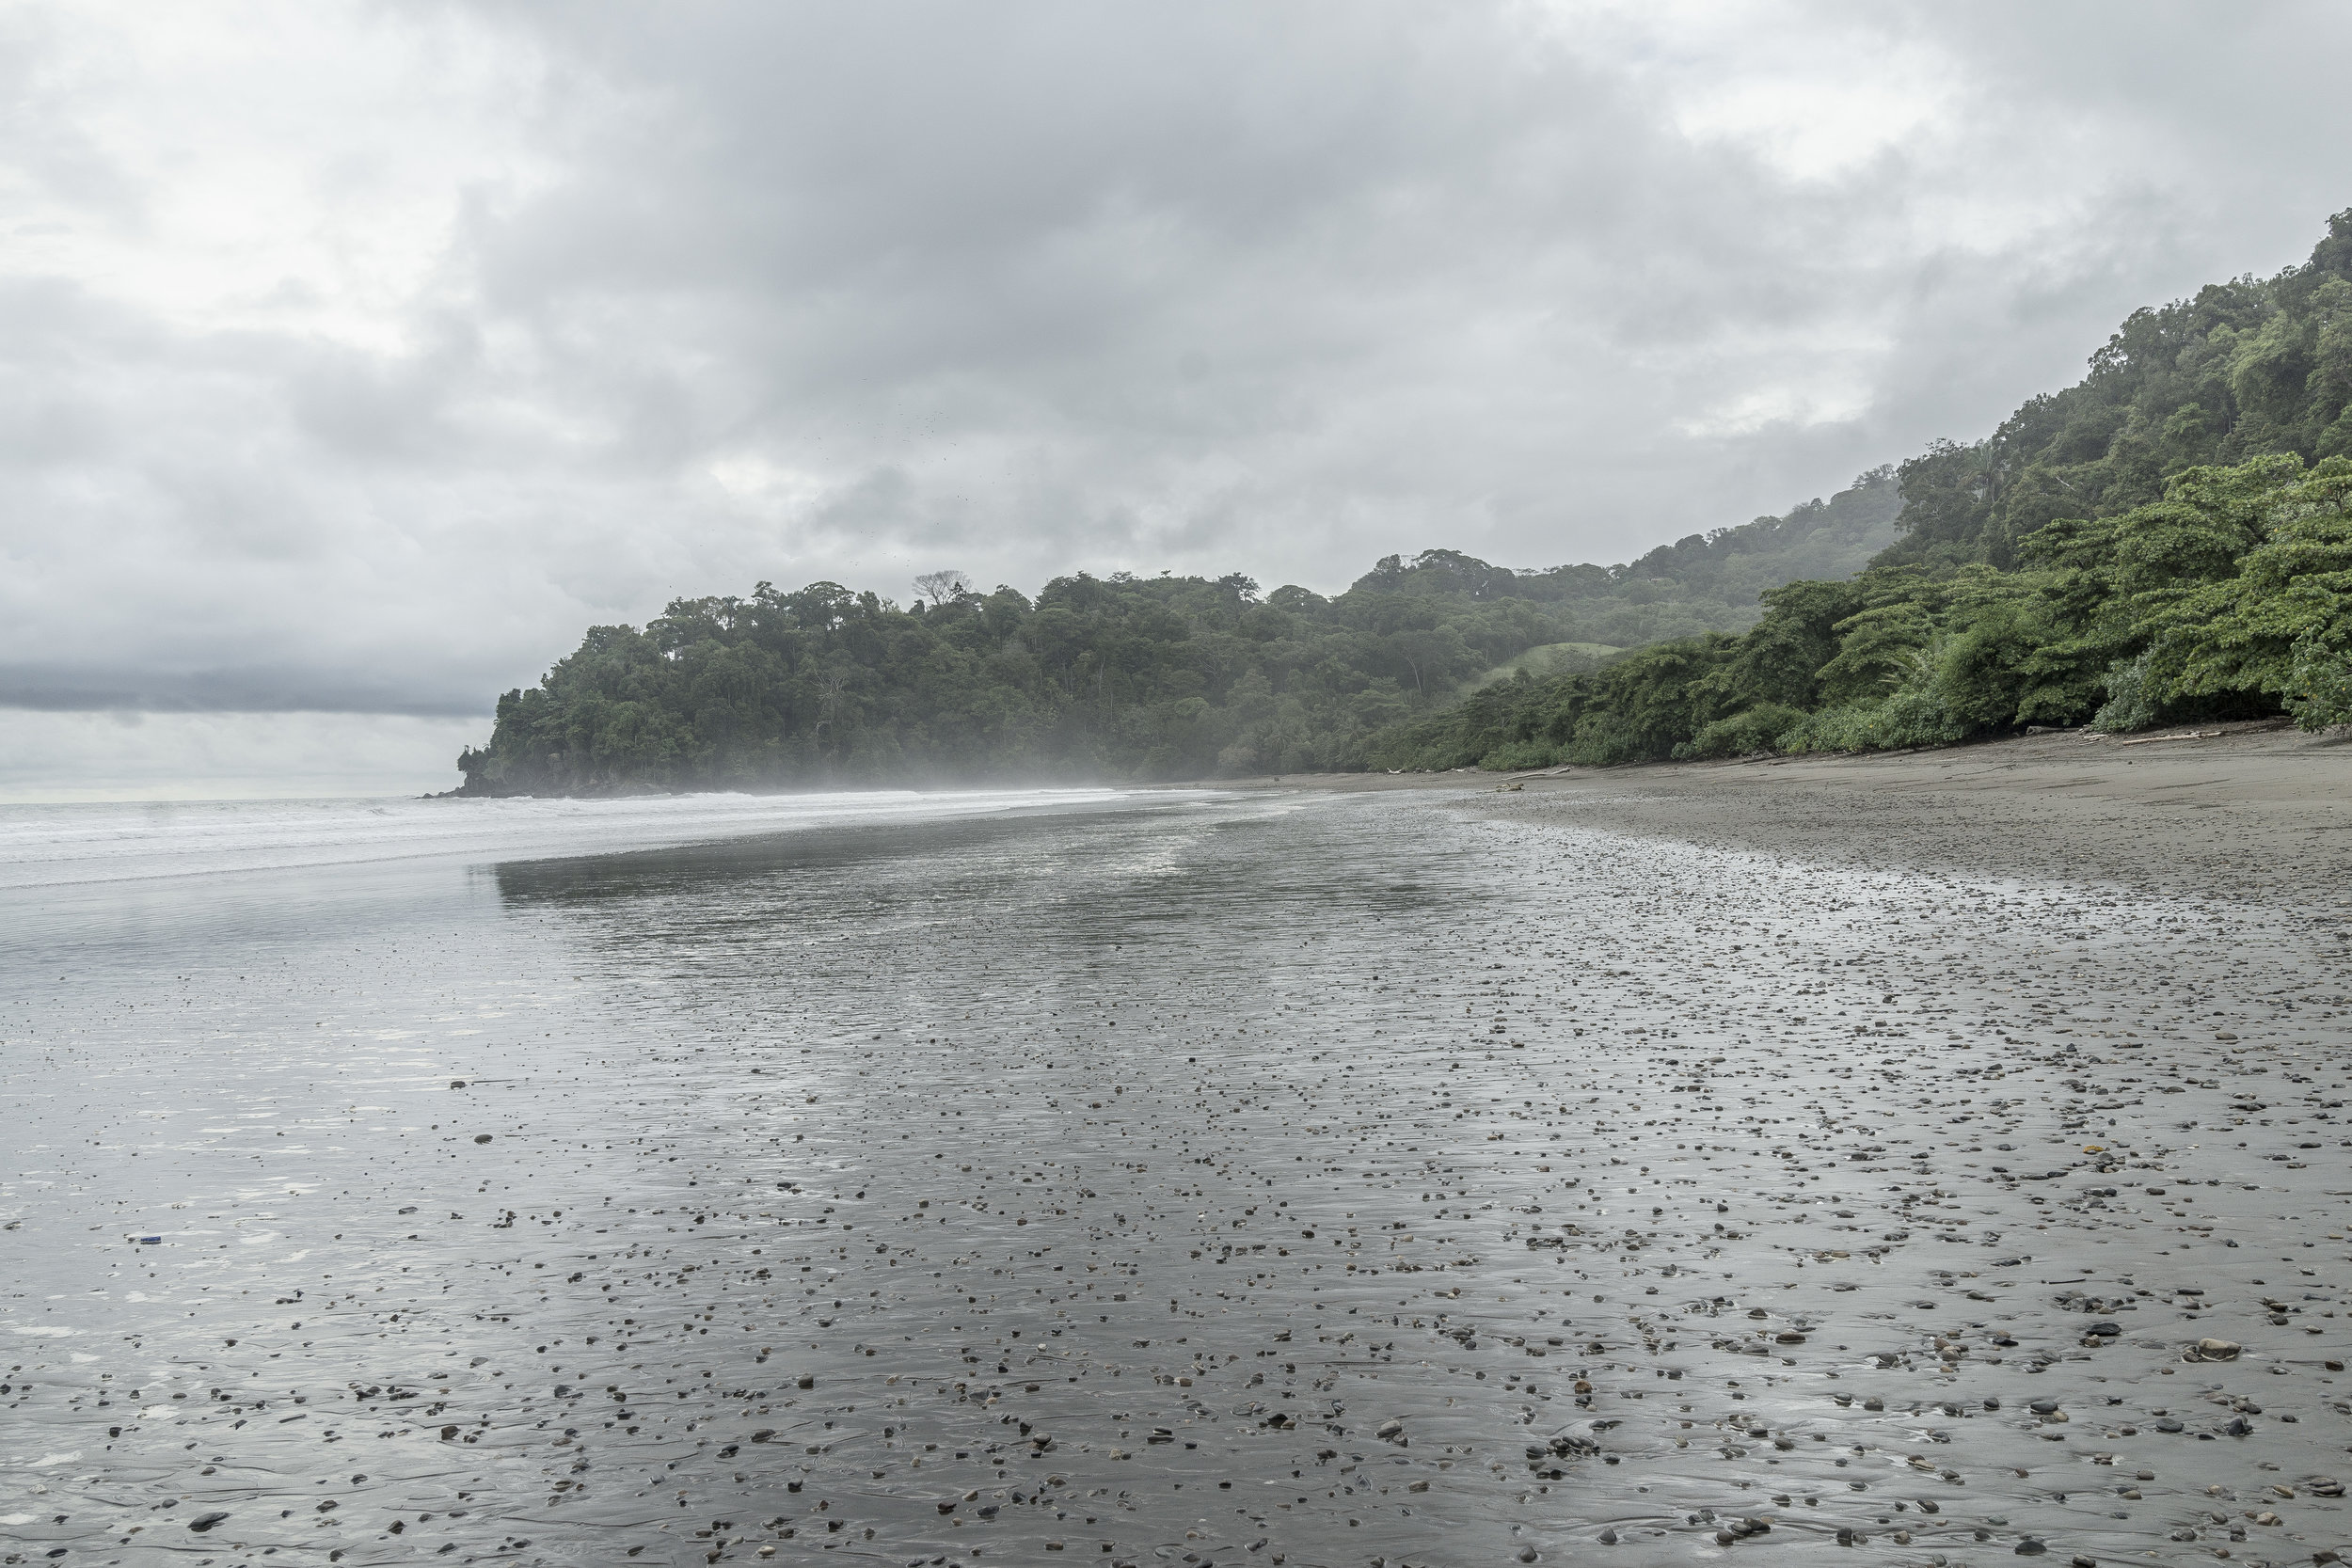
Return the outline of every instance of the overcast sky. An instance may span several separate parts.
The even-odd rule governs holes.
[[[2288,5],[1314,4],[336,3],[0,5],[0,795],[444,786],[499,690],[532,681],[594,622],[642,621],[672,597],[830,578],[905,600],[914,573],[948,566],[1029,591],[1065,571],[1233,571],[1336,591],[1385,553],[1447,546],[1516,566],[1611,560],[1822,494],[1940,436],[1977,436],[2027,395],[2069,383],[2122,314],[2224,277],[2297,262],[2352,193],[2352,8]]]

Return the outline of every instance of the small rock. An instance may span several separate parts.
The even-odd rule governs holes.
[[[192,1531],[199,1533],[208,1532],[230,1517],[226,1512],[210,1512],[199,1515],[190,1521],[188,1527]]]

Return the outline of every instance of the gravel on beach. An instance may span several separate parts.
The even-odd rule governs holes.
[[[2352,895],[2341,875],[2341,752],[2166,759],[2197,778],[2102,784],[2057,751],[1852,768],[1666,769],[1368,792],[1279,786],[1200,802],[500,866],[494,876],[141,894],[135,910],[84,908],[5,991],[14,1151],[0,1189],[11,1288],[0,1319],[0,1556],[13,1561],[611,1561],[1425,1564],[1712,1560],[1861,1545],[1881,1561],[2309,1562],[2352,1549],[2351,1274]],[[2262,777],[2242,805],[2211,774]]]

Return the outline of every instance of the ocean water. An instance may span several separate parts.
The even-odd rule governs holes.
[[[2344,1029],[2313,936],[2276,911],[1892,868],[1869,874],[1484,815],[1472,795],[1089,793],[12,810],[0,817],[0,1105],[13,1132],[0,1178],[0,1556],[11,1561],[1200,1563],[1666,1562],[1866,1544],[1884,1560],[2309,1559],[2339,1531],[2346,1147],[2337,1117]]]
[[[714,794],[605,800],[520,799],[454,800],[405,799],[0,805],[0,890],[227,873],[364,864],[410,859],[490,861],[631,849],[828,828],[958,820],[1042,809],[1069,809],[1117,802],[1130,796],[1110,788],[948,792],[867,791],[790,795]]]

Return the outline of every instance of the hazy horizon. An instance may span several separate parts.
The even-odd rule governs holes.
[[[1029,592],[1064,572],[1228,573],[1335,592],[1386,553],[1449,547],[1518,567],[1628,560],[1662,542],[1783,511],[1941,437],[1977,437],[2028,396],[2066,385],[2131,309],[2299,261],[2348,196],[2336,151],[2351,116],[2328,77],[2352,19],[2323,7],[2140,8],[2121,34],[2107,8],[1526,5],[1454,8],[701,7],[687,12],[495,3],[415,9],[251,3],[160,13],[123,6],[16,6],[0,33],[11,106],[1,432],[0,799],[386,793],[448,787],[499,691],[532,682],[593,623],[642,622],[672,597],[831,579],[905,600],[915,574],[948,567]]]

